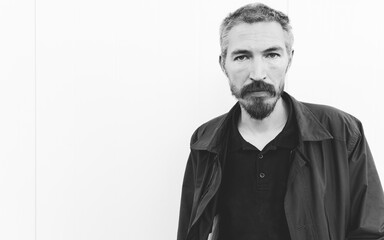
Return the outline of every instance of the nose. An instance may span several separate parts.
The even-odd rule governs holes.
[[[258,81],[265,80],[266,78],[266,73],[265,64],[261,58],[254,58],[251,64],[250,65],[250,79],[254,81]]]

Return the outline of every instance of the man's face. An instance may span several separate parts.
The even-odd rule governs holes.
[[[289,67],[292,54],[288,55],[285,43],[287,35],[278,22],[260,22],[251,24],[243,23],[235,26],[229,31],[228,36],[227,57],[220,61],[223,69],[228,77],[232,93],[239,101],[242,107],[254,118],[259,120],[268,116],[272,112],[284,89],[284,82],[286,73]]]

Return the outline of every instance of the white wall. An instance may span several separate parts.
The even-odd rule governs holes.
[[[0,120],[0,239],[33,239],[35,226],[35,140],[35,108],[34,104],[35,94],[35,88],[34,83],[35,75],[34,71],[35,63],[34,18],[34,3],[26,0],[2,0],[0,4]]]
[[[0,59],[1,65],[0,100],[0,141],[3,147],[0,151],[0,227],[0,239],[34,239],[38,240],[65,239],[176,239],[181,184],[189,148],[189,138],[194,129],[206,120],[228,111],[235,101],[231,96],[226,79],[218,64],[219,47],[218,30],[221,20],[229,13],[249,1],[209,1],[151,0],[140,3],[120,0],[104,1],[77,0],[59,1],[36,0],[36,6],[29,1],[15,0],[2,2],[0,28],[4,37],[0,38]],[[360,1],[269,1],[264,3],[289,13],[295,33],[295,56],[287,81],[286,90],[300,100],[333,105],[353,114],[362,120],[379,172],[384,180],[384,155],[380,150],[380,136],[384,135],[381,92],[383,73],[380,68],[382,64],[384,32],[378,23],[382,22],[380,0],[371,1],[369,6],[362,6]]]

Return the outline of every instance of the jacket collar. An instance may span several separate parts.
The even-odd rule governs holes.
[[[294,110],[298,126],[299,132],[299,141],[321,141],[334,138],[320,121],[311,111],[305,104],[298,101],[287,93],[285,92],[282,94],[284,95],[292,100]],[[206,150],[211,152],[218,153],[220,146],[226,141],[222,141],[227,135],[229,127],[231,117],[234,113],[236,109],[240,107],[237,102],[228,113],[219,117],[215,123],[211,125],[209,123],[205,126],[206,130],[202,134],[196,142],[191,145],[191,149],[198,150]]]
[[[333,139],[333,137],[327,129],[313,113],[304,103],[298,101],[294,98],[288,94],[284,92],[283,94],[285,94],[292,100],[294,109],[296,116],[297,121],[299,130],[299,136],[302,141],[321,141],[329,139]]]

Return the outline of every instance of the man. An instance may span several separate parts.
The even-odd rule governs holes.
[[[221,68],[228,78],[232,93],[239,101],[229,112],[204,124],[196,130],[191,139],[191,150],[185,173],[182,192],[178,236],[178,240],[204,240],[209,239],[232,240],[249,240],[253,239],[272,240],[299,240],[384,239],[384,196],[377,172],[360,122],[353,116],[331,107],[299,102],[283,91],[285,76],[291,64],[293,53],[293,37],[287,16],[262,4],[251,4],[243,7],[228,16],[222,23],[220,38],[222,52],[220,58]]]

